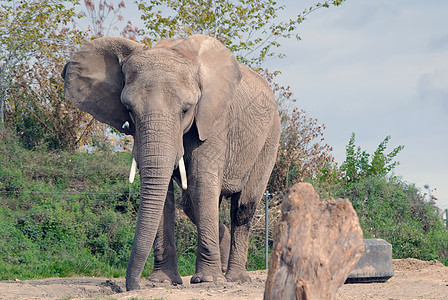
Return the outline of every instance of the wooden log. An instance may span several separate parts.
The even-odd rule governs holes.
[[[346,199],[331,200],[327,202],[321,201],[310,183],[298,183],[291,188],[282,205],[282,217],[274,232],[274,243],[265,290],[264,299],[335,299],[337,290],[344,282],[357,262],[364,252],[363,236],[357,215],[350,202]]]

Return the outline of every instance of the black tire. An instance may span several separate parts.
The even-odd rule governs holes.
[[[392,245],[381,239],[364,239],[365,251],[363,255],[358,262],[344,283],[362,283],[385,282],[394,275],[392,260]]]

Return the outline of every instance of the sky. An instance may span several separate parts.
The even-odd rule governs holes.
[[[300,42],[291,40],[284,43],[282,50],[288,56],[284,59],[268,62],[269,68],[280,70],[282,74],[277,80],[284,85],[291,86],[299,107],[305,109],[308,114],[326,125],[324,136],[327,143],[333,147],[333,154],[339,165],[345,160],[345,148],[353,131],[356,136],[356,145],[372,154],[387,135],[391,136],[386,153],[399,145],[406,146],[395,158],[401,163],[394,171],[395,175],[400,176],[403,180],[414,184],[428,194],[424,186],[429,185],[432,195],[438,198],[436,205],[445,210],[448,206],[448,0],[347,0],[342,6],[316,10],[299,28]],[[313,1],[285,1],[289,12],[298,12],[310,6]]]
[[[298,28],[302,41],[293,40],[282,41],[280,50],[287,55],[285,59],[276,59],[266,62],[265,67],[283,72],[275,79],[283,85],[290,86],[299,107],[305,109],[309,117],[316,118],[328,128],[324,131],[325,142],[332,146],[336,162],[340,165],[345,159],[345,148],[353,131],[356,136],[355,144],[372,154],[386,136],[391,135],[386,153],[399,145],[406,146],[395,158],[401,163],[393,172],[405,181],[414,184],[428,195],[428,190],[423,187],[429,185],[432,195],[438,198],[436,205],[445,210],[448,206],[448,0],[347,0],[342,6],[316,10]],[[287,10],[281,15],[287,19],[313,5],[317,1],[301,0],[285,0]],[[129,4],[123,15],[139,27],[139,12]]]

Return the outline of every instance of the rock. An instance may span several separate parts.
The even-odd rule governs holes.
[[[382,239],[364,239],[365,251],[364,253],[355,266],[346,280],[345,283],[361,283],[384,282],[391,278],[394,274],[392,259],[392,245],[384,240]]]
[[[274,231],[274,243],[267,280],[265,287],[264,299],[335,299],[337,290],[344,282],[364,251],[363,237],[357,215],[350,202],[346,199],[333,200],[326,202],[321,201],[310,183],[300,183],[293,186],[290,190],[282,205],[282,218]]]

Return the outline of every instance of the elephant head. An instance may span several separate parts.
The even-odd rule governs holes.
[[[215,39],[201,35],[194,35],[182,40],[168,40],[160,43],[154,48],[145,50],[143,45],[123,38],[113,37],[105,37],[92,40],[75,53],[64,69],[63,75],[65,82],[64,96],[76,106],[92,115],[97,119],[112,126],[121,132],[134,135],[134,155],[139,167],[141,178],[141,197],[134,242],[126,274],[126,285],[128,290],[137,289],[143,268],[151,249],[162,212],[168,187],[173,171],[183,157],[183,136],[195,123],[200,141],[204,141],[220,130],[236,86],[241,79],[239,65],[229,50]],[[129,126],[123,126],[128,121]]]

